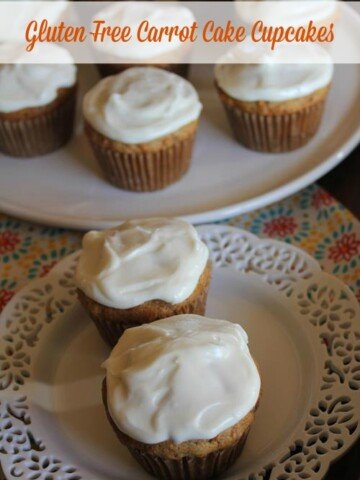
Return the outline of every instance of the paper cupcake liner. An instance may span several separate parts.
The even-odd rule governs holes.
[[[194,313],[192,314],[205,315],[207,297],[210,280],[210,273],[209,271],[208,279],[198,295],[192,297],[179,304],[170,304],[163,302],[159,305],[154,302],[153,306],[149,305],[145,310],[141,306],[123,310],[105,307],[90,299],[78,289],[78,297],[80,302],[85,308],[104,341],[112,347],[115,346],[118,340],[126,329],[138,326],[171,316],[176,315]]]
[[[203,457],[190,456],[179,459],[168,459],[151,455],[127,445],[128,450],[139,464],[149,473],[159,479],[168,480],[202,480],[209,479],[221,474],[232,466],[241,453],[245,444],[249,429],[247,429],[237,442],[230,447],[208,454]]]
[[[184,314],[190,314],[205,315],[207,291],[206,295],[202,295],[193,302],[187,304],[179,308],[175,305],[171,305],[173,307],[166,316],[162,315],[154,315],[150,320],[147,318],[140,318],[136,320],[126,318],[126,314],[122,319],[104,319],[101,315],[94,315],[91,311],[89,313],[97,329],[104,340],[111,346],[115,346],[118,340],[127,328],[130,328],[138,326],[170,316]]]
[[[165,146],[158,150],[138,153],[116,150],[108,146],[101,145],[97,142],[89,134],[89,139],[93,149],[96,158],[106,177],[110,183],[122,189],[133,191],[142,192],[159,190],[164,188],[180,179],[187,171],[190,165],[195,137],[196,131],[183,138],[176,141],[169,146]]]
[[[109,64],[102,63],[97,65],[98,70],[101,76],[104,77],[117,74],[122,72],[129,68],[143,66],[151,66],[155,67],[162,68],[172,73],[179,75],[184,78],[188,78],[188,76],[190,65],[185,63],[163,64],[114,64],[109,63]]]
[[[125,320],[121,321],[111,320],[105,320],[90,313],[90,316],[94,323],[100,335],[106,343],[113,347],[115,346],[118,340],[127,328],[136,327],[142,324],[139,322],[128,322]]]
[[[308,107],[293,113],[277,115],[261,115],[244,111],[240,107],[223,102],[225,110],[235,137],[239,143],[250,149],[270,153],[279,153],[294,150],[303,146],[314,136],[317,131],[320,124],[324,108],[325,100],[321,100]]]
[[[242,451],[252,424],[251,421],[238,439],[230,446],[222,448],[202,456],[192,455],[187,456],[177,459],[173,459],[149,453],[144,449],[137,447],[131,439],[121,432],[113,420],[109,411],[107,400],[107,390],[106,379],[104,379],[102,385],[102,398],[108,420],[120,442],[126,446],[131,454],[140,465],[149,473],[159,479],[168,480],[204,480],[212,478],[222,473],[231,467],[240,455]],[[253,410],[257,410],[257,404]]]
[[[12,118],[13,119],[0,118],[0,151],[5,154],[17,157],[31,157],[45,154],[57,150],[69,141],[72,135],[74,122],[76,102],[76,89],[74,88],[69,94],[64,96],[63,100],[59,103],[55,102],[53,108],[45,108],[43,112],[40,106],[38,115],[24,116],[18,119]]]

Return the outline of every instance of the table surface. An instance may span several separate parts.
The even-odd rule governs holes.
[[[360,215],[360,148],[357,148],[345,161],[318,182],[331,196],[314,185],[309,187],[295,196],[256,212],[230,219],[228,223],[247,229],[261,236],[270,236],[293,243],[308,251],[317,258],[325,269],[337,275],[354,288],[360,300],[360,225],[347,210],[342,208],[332,197],[336,198],[359,219]],[[44,275],[58,260],[79,246],[82,233],[30,224],[0,214],[0,235],[8,234],[0,248],[0,263],[2,276],[0,280],[0,309],[22,285],[32,278]],[[358,480],[360,476],[360,439],[346,454],[331,467],[325,480]],[[339,245],[343,237],[353,244]],[[1,251],[2,245],[9,248],[9,255]],[[347,260],[346,254],[352,249],[351,260]],[[10,248],[18,242],[16,249]],[[3,479],[0,467],[0,480]]]

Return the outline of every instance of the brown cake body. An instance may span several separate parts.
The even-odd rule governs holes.
[[[132,455],[144,469],[157,478],[165,480],[206,480],[218,475],[230,468],[242,451],[251,426],[253,424],[259,400],[251,411],[242,419],[233,426],[223,431],[215,437],[208,440],[195,440],[187,441],[177,444],[171,440],[154,444],[146,444],[130,437],[121,431],[114,422],[108,409],[106,380],[104,379],[102,387],[103,401],[108,419],[120,442],[124,444]]]
[[[53,101],[46,105],[38,107],[25,108],[17,111],[9,112],[0,112],[0,151],[8,155],[16,157],[33,157],[50,153],[60,148],[70,140],[73,132],[76,104],[77,85],[71,87],[58,89],[57,96]]]
[[[237,141],[249,149],[272,153],[280,153],[294,150],[303,146],[315,135],[320,125],[326,100],[331,85],[317,90],[304,97],[279,102],[259,101],[244,101],[233,98],[216,85],[221,100],[234,135]]]
[[[179,180],[189,169],[198,123],[198,119],[167,135],[146,143],[128,144],[110,139],[94,129],[89,123],[85,121],[85,130],[96,159],[109,182],[122,189],[140,192],[160,190]]]
[[[181,303],[173,304],[160,300],[154,300],[148,301],[138,306],[127,309],[119,309],[102,305],[90,298],[78,288],[78,298],[94,322],[99,332],[105,341],[111,346],[115,345],[125,329],[152,322],[156,320],[176,315],[187,313],[192,313],[202,315],[205,313],[206,303],[208,290],[211,278],[211,262],[208,261],[195,289],[189,297]]]

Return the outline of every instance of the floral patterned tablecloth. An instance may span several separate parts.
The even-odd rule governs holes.
[[[269,237],[285,241],[302,248],[315,257],[326,271],[339,277],[353,289],[360,302],[360,222],[347,210],[325,191],[316,185],[312,185],[299,193],[277,204],[222,222],[248,230],[261,237]],[[17,291],[31,279],[43,276],[62,258],[80,247],[82,232],[61,229],[33,224],[0,214],[0,311]]]
[[[360,222],[347,210],[325,191],[316,185],[312,185],[299,193],[277,204],[222,222],[248,230],[261,237],[270,237],[291,243],[305,250],[316,258],[325,270],[339,277],[353,289],[360,302]],[[0,214],[0,312],[18,290],[30,280],[44,275],[62,258],[80,247],[83,233],[69,230],[38,225],[23,221]],[[0,480],[5,480],[2,471],[0,465]]]

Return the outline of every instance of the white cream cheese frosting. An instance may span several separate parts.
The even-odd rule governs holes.
[[[149,21],[149,28],[154,27],[159,31],[162,27],[180,26],[178,27],[191,26],[195,19],[191,11],[186,7],[173,3],[172,5],[162,4],[158,2],[132,2],[120,4],[115,3],[97,13],[94,19],[103,19],[109,26],[124,25],[129,26],[133,32],[137,32],[142,21]],[[153,42],[140,42],[134,33],[128,42],[114,42],[107,40],[95,44],[96,49],[118,57],[125,60],[140,61],[150,60],[165,54],[171,53],[176,49],[184,45],[177,36],[170,40],[166,37],[161,41]],[[144,30],[143,36],[147,34]]]
[[[260,48],[256,48],[245,51],[243,47],[231,50],[226,56],[226,63],[219,62],[215,67],[215,76],[218,86],[226,93],[233,98],[244,101],[284,101],[299,98],[310,94],[330,84],[333,74],[333,66],[327,53],[318,46],[301,46],[297,48],[281,47],[274,52],[265,52]],[[297,55],[299,60],[305,58],[319,59],[322,63],[280,63],[282,58],[287,62],[289,54],[293,58]],[[236,63],[236,58],[243,60],[247,57],[257,61],[261,59],[262,63]]]
[[[76,273],[76,281],[79,288],[89,297],[103,305],[122,309],[131,308],[151,300],[162,300],[172,304],[177,304],[187,299],[195,289],[208,261],[209,253],[207,246],[201,241],[194,227],[186,222],[175,218],[152,218],[127,221],[116,228],[104,231],[90,231],[83,237],[83,249],[80,256]]]
[[[39,60],[44,61],[49,58],[50,63],[46,64],[9,63],[0,65],[0,112],[12,112],[27,108],[44,106],[52,102],[56,98],[58,89],[71,87],[76,83],[77,75],[76,66],[71,63],[72,59],[69,53],[63,48],[53,45],[42,45],[33,53]],[[6,57],[12,61],[22,62],[26,55],[18,45],[8,44],[2,44],[0,48],[3,53],[6,51]]]
[[[181,77],[158,68],[148,67],[135,67],[126,70],[118,75],[108,77],[102,80],[85,95],[83,106],[84,117],[92,127],[110,139],[130,144],[148,142],[173,132],[198,118],[202,108],[197,92],[191,84]]]
[[[108,408],[112,418],[120,430],[136,440],[149,444],[170,440],[177,443],[198,439],[210,439],[234,425],[247,415],[257,402],[260,392],[260,376],[248,348],[248,337],[240,325],[223,320],[217,320],[196,315],[188,314],[171,317],[126,330],[104,364],[106,369],[107,397]]]

